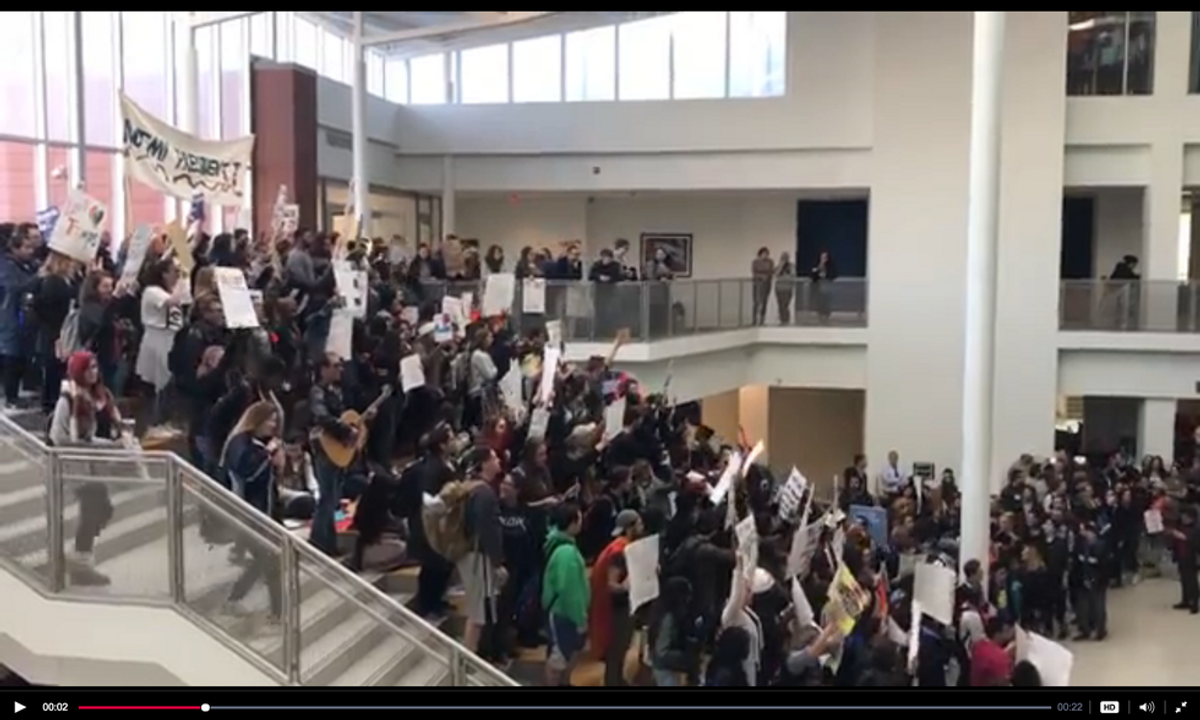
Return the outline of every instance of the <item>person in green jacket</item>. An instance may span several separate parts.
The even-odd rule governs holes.
[[[576,539],[582,527],[582,515],[577,505],[567,502],[554,507],[550,514],[551,527],[543,548],[546,562],[542,586],[542,605],[546,613],[550,638],[550,653],[546,666],[546,686],[568,686],[576,659],[584,648],[587,623],[587,613],[590,603],[590,588],[584,559],[577,546]]]

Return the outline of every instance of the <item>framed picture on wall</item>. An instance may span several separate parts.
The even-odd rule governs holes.
[[[676,278],[690,278],[692,274],[692,245],[693,235],[689,233],[642,233],[640,237],[641,247],[641,265],[638,269],[640,275],[661,248],[664,253],[668,266]]]

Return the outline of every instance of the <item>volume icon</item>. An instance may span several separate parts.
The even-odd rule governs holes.
[[[1141,711],[1149,713],[1154,713],[1155,709],[1155,704],[1152,702],[1148,702],[1140,705],[1139,708]]]

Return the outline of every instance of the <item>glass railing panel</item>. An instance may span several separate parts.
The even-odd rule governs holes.
[[[178,594],[182,604],[276,670],[286,674],[284,597],[285,569],[281,528],[264,527],[264,522],[239,501],[235,502],[213,483],[202,479],[191,469],[180,472],[180,506],[183,522],[180,527]]]
[[[47,453],[34,438],[8,420],[0,425],[0,556],[14,565],[32,582],[47,590],[50,586],[51,578],[48,554],[50,529],[47,512],[50,499],[47,492]]]
[[[47,557],[47,563],[61,562],[63,591],[67,594],[144,601],[170,602],[171,598],[169,577],[167,479],[169,461],[166,456],[134,454],[124,451],[59,448],[54,451],[61,504],[56,520],[61,526],[61,543],[55,549],[59,558]]]
[[[1059,326],[1061,330],[1127,332],[1190,333],[1200,332],[1200,295],[1197,284],[1189,282],[1108,280],[1064,280],[1060,287]]]

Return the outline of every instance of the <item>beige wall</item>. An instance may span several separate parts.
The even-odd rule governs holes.
[[[794,388],[770,388],[769,420],[770,428],[768,447],[773,449],[770,466],[778,472],[788,472],[793,464],[820,488],[819,497],[832,497],[832,478],[850,464],[855,454],[863,451],[865,391]]]
[[[794,465],[819,486],[824,497],[832,497],[832,475],[841,473],[856,453],[862,452],[865,391],[769,387],[762,384],[703,398],[702,403],[702,420],[720,436],[729,440],[735,439],[740,425],[751,442],[764,438],[767,450],[762,459],[778,474],[785,474]]]

